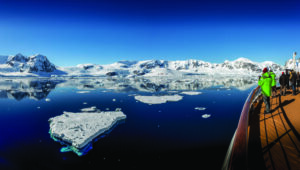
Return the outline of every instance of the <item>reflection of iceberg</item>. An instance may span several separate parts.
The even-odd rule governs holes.
[[[0,98],[12,98],[17,100],[21,100],[27,97],[38,100],[40,100],[47,97],[51,90],[55,88],[57,84],[58,84],[64,81],[64,80],[41,79],[33,78],[10,79],[5,78],[7,79],[0,79]]]
[[[171,101],[175,102],[181,100],[183,97],[179,95],[166,95],[164,96],[135,96],[135,99],[141,102],[149,104],[160,104],[165,103],[169,101]]]
[[[121,120],[125,119],[126,115],[120,111],[114,111],[100,112],[82,112],[78,113],[66,112],[62,115],[54,117],[49,119],[50,125],[50,131],[51,136],[55,141],[59,141],[67,145],[67,149],[65,146],[61,151],[68,151],[72,150],[80,156],[85,154],[92,148],[92,144],[93,140],[103,133],[107,132],[117,123]]]

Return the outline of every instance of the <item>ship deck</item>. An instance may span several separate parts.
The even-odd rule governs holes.
[[[285,96],[278,95],[270,98],[271,108],[271,113],[264,114],[265,106],[261,98],[254,105],[253,110],[249,116],[249,123],[248,130],[249,134],[248,149],[248,168],[253,169],[300,169],[300,94],[298,91],[296,96],[292,96],[292,90],[288,90]],[[277,94],[280,93],[278,89]]]

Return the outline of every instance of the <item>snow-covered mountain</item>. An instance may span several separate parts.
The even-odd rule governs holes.
[[[40,76],[44,76],[54,74],[61,74],[64,73],[56,69],[55,65],[50,62],[47,58],[46,56],[39,54],[28,57],[21,54],[16,54],[18,55],[8,56],[0,56],[0,75],[13,76],[35,76],[39,75]]]
[[[30,75],[33,76],[50,76],[52,75],[78,77],[83,76],[108,76],[131,77],[137,77],[144,76],[142,77],[163,76],[174,76],[178,77],[189,75],[209,75],[213,76],[220,75],[240,75],[255,76],[260,75],[264,67],[271,67],[274,72],[278,74],[285,69],[280,65],[270,61],[259,63],[257,63],[245,58],[240,58],[231,62],[227,60],[222,63],[211,63],[199,60],[192,60],[194,59],[179,61],[153,60],[137,61],[121,61],[111,64],[106,65],[88,64],[80,64],[76,66],[68,67],[61,67],[55,66],[48,60],[46,56],[41,55],[37,55],[26,57],[21,54],[18,54],[14,56],[0,56],[0,76],[13,76],[11,75],[26,76]]]
[[[160,60],[133,61],[122,61],[107,65],[85,64],[81,64],[74,67],[70,67],[58,68],[63,71],[67,72],[69,76],[86,76],[90,75],[97,76],[103,76],[107,75],[112,76],[116,75],[128,77],[137,76],[142,76],[146,77],[153,76],[173,76],[196,75],[251,75],[255,76],[260,75],[264,67],[271,67],[275,73],[280,73],[284,68],[280,65],[270,61],[268,61],[261,63],[257,63],[245,58],[240,58],[232,62],[227,60],[223,63],[218,64],[197,60],[172,61]]]

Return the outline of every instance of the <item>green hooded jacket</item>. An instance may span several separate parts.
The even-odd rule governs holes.
[[[262,76],[258,82],[258,84],[261,88],[261,93],[266,96],[269,97],[271,96],[271,91],[272,79],[268,72],[267,72],[263,74],[262,75]]]
[[[275,77],[276,77],[275,73],[271,72],[269,72],[270,77],[271,75],[272,81],[272,87],[275,86],[276,86],[276,81]]]

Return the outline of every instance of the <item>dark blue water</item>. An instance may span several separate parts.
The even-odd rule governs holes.
[[[175,102],[169,102],[162,104],[155,104],[151,105],[136,101],[132,95],[158,95],[171,93],[166,91],[147,92],[131,91],[123,92],[101,88],[93,88],[89,93],[79,94],[78,86],[58,86],[46,89],[49,93],[41,98],[33,100],[34,92],[28,95],[20,94],[22,90],[16,90],[15,97],[11,97],[11,89],[1,90],[0,106],[0,169],[70,169],[74,168],[97,169],[129,168],[134,169],[157,168],[184,168],[188,169],[195,168],[200,169],[204,167],[211,167],[208,169],[221,169],[222,164],[231,139],[236,128],[243,105],[252,88],[243,91],[233,88],[222,88],[218,86],[196,90],[203,93],[199,95],[188,95],[180,94],[180,89],[175,93],[183,96],[182,100]],[[80,157],[72,152],[61,152],[62,145],[51,138],[49,132],[49,118],[61,115],[63,111],[78,112],[83,108],[95,106],[101,110],[121,108],[127,117],[124,123],[118,125],[105,137],[92,144],[94,148],[85,155]],[[203,111],[195,110],[194,107],[206,107]],[[210,118],[203,118],[202,114],[210,114]],[[45,97],[51,99],[49,102],[45,101]]]

